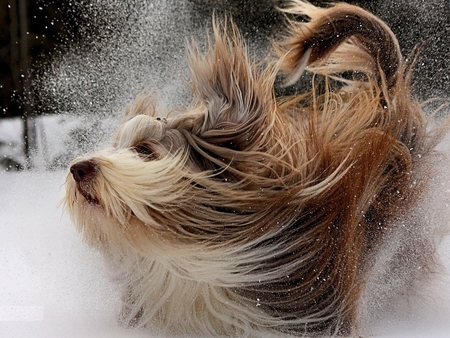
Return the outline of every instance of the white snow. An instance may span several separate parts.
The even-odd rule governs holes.
[[[66,215],[60,202],[64,195],[65,172],[59,171],[55,172],[35,171],[34,172],[0,173],[0,337],[156,337],[155,333],[122,328],[117,323],[116,317],[119,307],[119,297],[114,285],[108,279],[100,255],[86,246]],[[380,323],[373,328],[374,336],[382,338],[419,337],[450,337],[450,239],[446,238],[439,249],[446,270],[436,281],[425,290],[423,300],[410,304],[413,315],[406,318],[393,318],[387,323]],[[443,182],[442,187],[445,191],[436,191],[427,205],[439,204],[439,199],[442,193],[448,193],[449,182]],[[405,308],[405,313],[410,310]]]
[[[109,282],[104,271],[101,257],[95,252],[86,247],[63,211],[60,202],[64,194],[65,172],[22,172],[22,173],[0,173],[0,260],[0,337],[141,337],[144,333],[120,328],[116,322],[116,311],[119,300],[114,288]]]

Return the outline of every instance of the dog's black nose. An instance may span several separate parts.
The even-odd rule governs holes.
[[[95,173],[96,168],[95,164],[91,161],[81,161],[71,166],[70,171],[75,181],[79,182],[91,176]]]

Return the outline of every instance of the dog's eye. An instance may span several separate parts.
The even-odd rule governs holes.
[[[155,159],[156,157],[154,152],[151,147],[147,144],[143,143],[144,144],[139,144],[132,149],[142,158],[148,160]]]
[[[141,144],[134,147],[134,148],[137,153],[144,155],[150,155],[152,152],[151,148],[146,144]]]

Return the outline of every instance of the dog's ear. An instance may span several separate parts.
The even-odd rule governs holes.
[[[257,64],[250,61],[240,33],[234,23],[228,20],[221,22],[214,18],[213,22],[214,42],[209,41],[206,53],[202,53],[196,43],[191,43],[189,63],[196,110],[201,114],[197,124],[192,126],[192,132],[209,143],[231,146],[240,149],[255,141],[255,135],[269,114],[275,110],[274,83],[276,72],[273,66],[262,69]]]
[[[122,123],[127,121],[131,119],[136,116],[141,115],[156,116],[156,109],[155,102],[157,102],[157,96],[155,92],[147,90],[145,90],[138,94],[136,98],[126,107],[124,116],[123,117]]]

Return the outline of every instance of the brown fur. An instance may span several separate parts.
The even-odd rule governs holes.
[[[313,334],[351,334],[356,329],[359,302],[371,260],[393,219],[408,206],[420,185],[412,184],[411,177],[438,140],[426,134],[426,121],[419,104],[410,98],[410,69],[403,62],[395,36],[381,20],[357,7],[341,4],[324,10],[296,0],[286,12],[311,16],[312,21],[307,23],[292,22],[288,37],[278,44],[280,60],[270,61],[266,66],[250,61],[239,33],[233,24],[214,22],[214,43],[204,55],[195,44],[191,46],[189,63],[194,101],[193,107],[177,115],[157,119],[150,96],[141,96],[128,109],[115,139],[113,148],[95,155],[75,160],[67,182],[67,205],[74,220],[90,244],[100,247],[117,270],[119,280],[124,284],[124,317],[126,322],[141,325],[155,323],[173,332],[212,335],[262,335],[270,333]],[[309,70],[323,76],[314,79],[311,91],[290,97],[274,98],[274,83],[279,67],[289,76],[304,59]],[[350,70],[360,72],[352,79],[340,77],[340,73]],[[90,161],[89,169],[81,170],[79,164]],[[76,172],[84,177],[74,179]],[[319,81],[324,91],[317,90]]]

